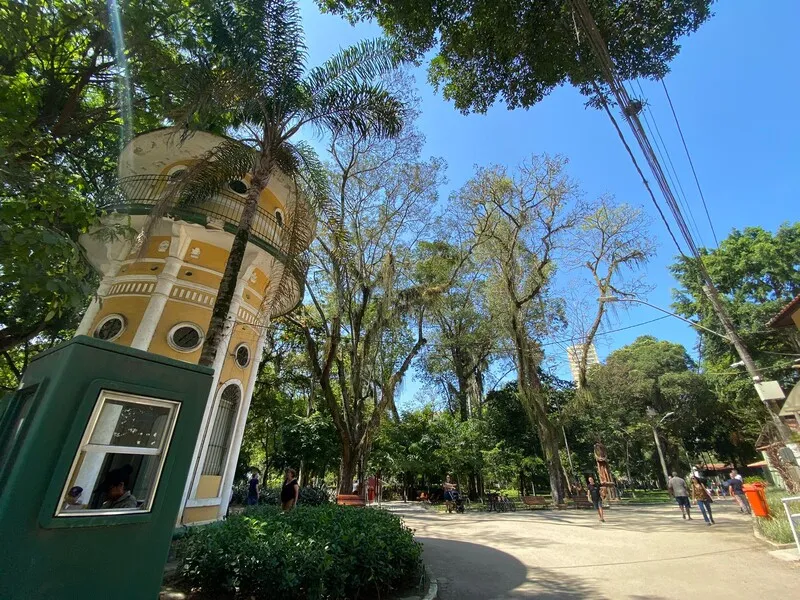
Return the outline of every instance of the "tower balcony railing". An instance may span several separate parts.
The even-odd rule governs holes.
[[[227,232],[236,233],[245,204],[245,197],[224,189],[217,190],[212,196],[201,199],[191,193],[191,188],[165,176],[151,175],[138,175],[121,178],[108,194],[102,207],[104,210],[139,215],[146,215],[151,213],[155,207],[166,200],[166,205],[161,208],[164,215],[178,217],[184,220],[208,226],[219,225]],[[275,216],[259,206],[252,222],[250,237],[251,242],[279,258],[285,258],[288,241],[281,224],[277,221]]]

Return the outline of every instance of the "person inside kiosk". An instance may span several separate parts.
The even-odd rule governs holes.
[[[132,468],[129,464],[122,467],[111,471],[108,475],[106,481],[106,496],[107,500],[102,504],[102,509],[134,509],[138,508],[138,504],[137,499],[133,496],[128,488],[130,475]]]

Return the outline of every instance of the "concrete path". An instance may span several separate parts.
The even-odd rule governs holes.
[[[441,600],[486,600],[512,598],[611,600],[652,600],[727,597],[751,597],[760,600],[800,598],[800,562],[788,563],[768,555],[768,548],[753,538],[751,522],[725,501],[714,502],[716,526],[707,527],[698,511],[695,520],[683,521],[677,506],[616,507],[606,512],[606,524],[600,524],[592,511],[519,511],[512,513],[469,512],[463,515],[439,513],[414,504],[390,503],[383,507],[401,515],[424,545],[424,558],[438,579]]]

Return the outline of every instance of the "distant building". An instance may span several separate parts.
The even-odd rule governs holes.
[[[566,348],[569,365],[573,380],[577,384],[579,385],[580,363],[585,344],[577,344]],[[588,351],[586,369],[600,362],[598,356],[595,346],[591,343]]]

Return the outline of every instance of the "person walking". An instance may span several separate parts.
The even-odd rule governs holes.
[[[289,512],[296,504],[299,498],[299,485],[297,480],[295,471],[290,468],[285,470],[285,477],[280,496],[283,512]]]
[[[690,506],[689,495],[685,480],[678,476],[677,472],[673,470],[672,476],[669,480],[667,485],[670,495],[674,497],[681,510],[683,519],[692,520],[690,513]]]
[[[450,475],[447,475],[444,484],[443,482],[444,498],[447,512],[450,514],[455,506],[454,497],[454,492],[456,489],[456,485],[451,482]]]
[[[602,504],[601,487],[597,484],[592,476],[589,476],[587,482],[587,498],[593,505],[598,514],[600,522],[605,522],[604,516],[604,512]]]
[[[730,472],[730,479],[724,483],[725,486],[729,494],[734,497],[740,508],[740,512],[750,515],[751,513],[751,508],[743,490],[743,482],[741,477],[735,469]]]
[[[259,480],[257,471],[253,470],[250,477],[248,481],[248,486],[247,505],[250,506],[257,505],[259,500]]]
[[[691,494],[692,500],[696,502],[707,525],[709,526],[715,523],[711,508],[712,498],[704,484],[697,476],[691,476]]]

